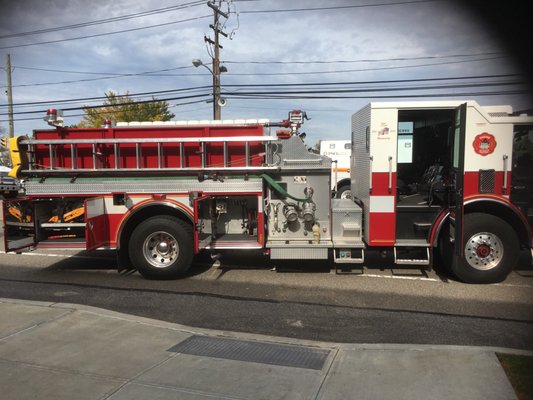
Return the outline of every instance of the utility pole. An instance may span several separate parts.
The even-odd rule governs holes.
[[[14,137],[14,130],[13,111],[12,88],[11,72],[12,72],[10,59],[10,55],[8,52],[6,59],[6,63],[7,85],[7,90],[6,90],[8,101],[8,106],[9,128],[9,137]]]
[[[208,1],[207,5],[213,10],[214,18],[213,25],[210,25],[214,32],[214,40],[212,40],[208,37],[204,37],[205,41],[213,46],[212,64],[213,86],[213,117],[216,121],[221,119],[221,106],[225,100],[220,97],[220,75],[221,71],[220,64],[220,50],[222,47],[219,43],[219,33],[226,37],[229,36],[221,30],[219,26],[219,17],[229,18],[228,14],[224,12],[216,5],[214,1]]]

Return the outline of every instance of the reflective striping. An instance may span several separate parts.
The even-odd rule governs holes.
[[[369,209],[370,213],[394,213],[395,200],[395,196],[370,196],[370,202]]]
[[[188,338],[169,349],[168,351],[184,354],[240,361],[282,366],[317,370],[321,370],[330,352],[329,350],[319,349],[301,346],[285,345],[270,343],[247,341],[223,338],[194,335]]]

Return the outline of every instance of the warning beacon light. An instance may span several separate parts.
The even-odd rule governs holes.
[[[297,133],[299,127],[304,123],[304,119],[309,119],[306,114],[305,111],[299,110],[293,110],[289,112],[288,120],[290,123],[291,130],[293,134]]]
[[[289,121],[294,124],[303,124],[304,121],[304,117],[306,117],[306,115],[304,111],[298,110],[293,110],[289,112]]]
[[[58,127],[62,127],[63,125],[64,118],[63,117],[63,113],[61,110],[53,109],[48,109],[47,112],[46,116],[43,118],[45,122],[52,126]]]

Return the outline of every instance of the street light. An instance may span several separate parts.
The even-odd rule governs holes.
[[[193,66],[196,67],[203,65],[204,66],[211,72],[212,72],[211,69],[203,64],[202,60],[198,59],[193,59],[192,62]]]
[[[213,120],[221,120],[221,107],[225,105],[226,103],[225,99],[221,98],[220,93],[220,74],[228,71],[224,65],[220,66],[213,58],[213,69],[204,64],[201,59],[193,59],[192,62],[193,66],[196,67],[202,66],[206,68],[211,74],[213,78]]]

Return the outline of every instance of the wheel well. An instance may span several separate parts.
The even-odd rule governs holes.
[[[465,204],[464,209],[464,214],[475,212],[489,214],[493,215],[502,219],[509,223],[516,232],[518,236],[521,247],[529,247],[530,232],[528,227],[515,209],[506,204],[493,201],[473,201],[475,202]]]
[[[143,221],[151,217],[158,215],[166,215],[178,218],[192,226],[192,221],[190,216],[172,204],[155,204],[151,205],[148,205],[136,211],[128,217],[120,232],[117,249],[119,252],[119,258],[120,264],[127,265],[131,265],[128,255],[128,248],[127,243],[134,229]]]
[[[337,188],[340,188],[344,186],[351,186],[351,182],[349,178],[347,178],[340,180],[337,184]]]

